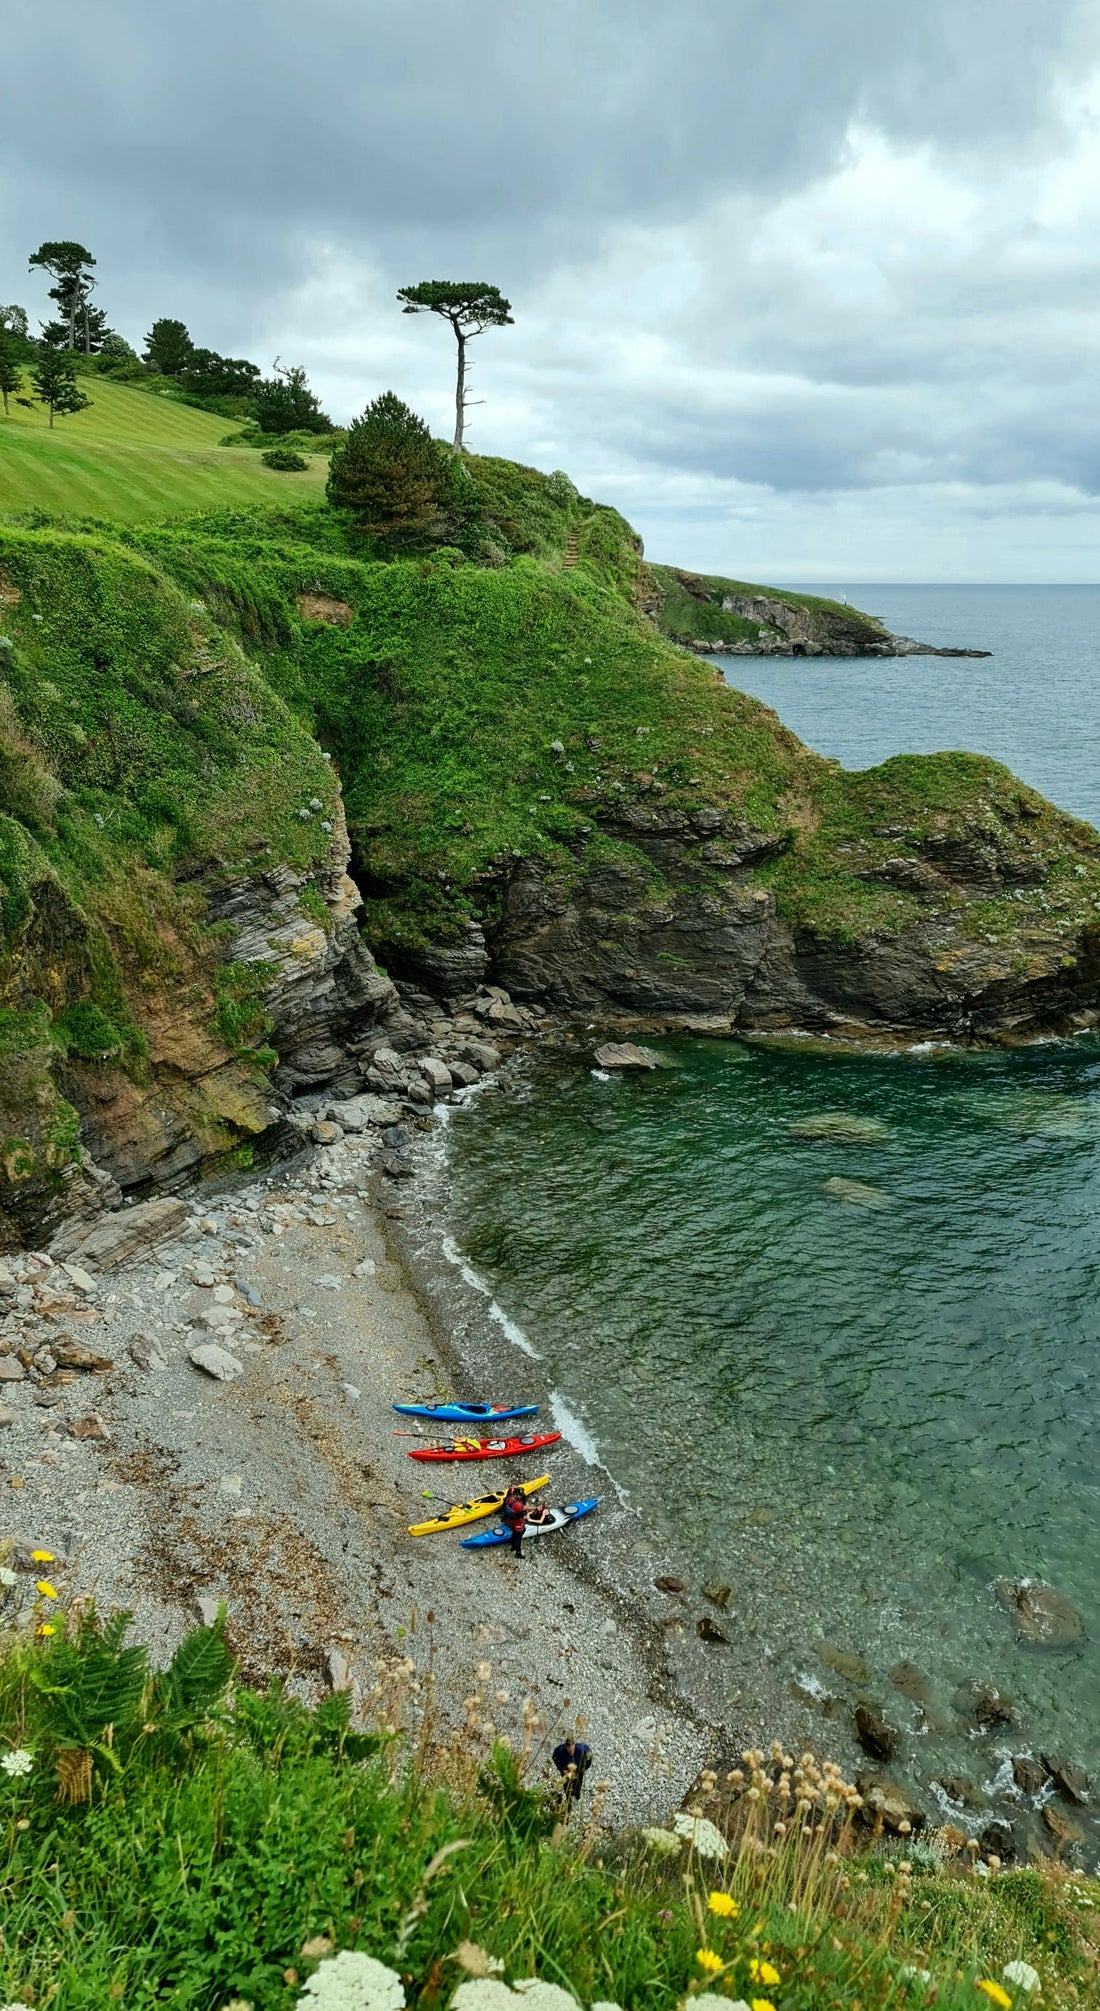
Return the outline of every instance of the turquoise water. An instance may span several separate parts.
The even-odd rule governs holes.
[[[599,1079],[585,1053],[531,1059],[516,1094],[457,1113],[450,1136],[455,1219],[465,1251],[542,1355],[548,1378],[580,1416],[662,1554],[732,1586],[728,1651],[694,1650],[723,1717],[737,1723],[737,1697],[789,1696],[791,1682],[851,1697],[818,1653],[821,1637],[865,1660],[871,1692],[905,1734],[902,1765],[925,1783],[937,1768],[993,1783],[1005,1754],[1055,1746],[1100,1772],[1100,1262],[1100,1042],[1094,1039],[1006,1054],[967,1054],[938,1047],[890,1057],[829,1052],[816,1043],[660,1042],[669,1066],[645,1078]],[[868,720],[868,666],[737,664],[737,677],[775,703],[782,679],[812,679],[782,715],[828,752],[847,753],[876,733],[912,745],[907,718]],[[1085,1618],[1086,1645],[1062,1656],[1021,1648],[993,1585],[1019,1576],[1049,1579]],[[1078,810],[1093,802],[1091,690],[1076,724],[1043,744],[1049,768],[1076,779],[1056,792]],[[989,1681],[1014,1697],[1018,1724],[980,1737],[967,1731],[952,1703],[960,1684]],[[1027,708],[1042,710],[1001,663],[1004,751],[1034,781],[1044,779],[1007,745]],[[919,1664],[932,1689],[925,1711],[893,1692],[887,1671],[902,1658]],[[855,1142],[799,1135],[823,1116],[862,1119]],[[934,664],[939,726],[951,726],[942,692],[975,666]],[[938,731],[924,682],[924,745],[959,745],[972,736]],[[840,1716],[815,1735],[840,1757],[853,1757]],[[958,640],[982,642],[983,624],[970,618]],[[905,664],[906,690],[925,669]],[[893,617],[883,589],[871,604]]]

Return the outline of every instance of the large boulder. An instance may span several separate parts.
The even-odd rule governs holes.
[[[161,1243],[179,1236],[188,1220],[189,1210],[186,1202],[175,1196],[148,1201],[104,1216],[90,1228],[79,1226],[62,1231],[51,1246],[53,1255],[78,1258],[81,1266],[96,1271],[108,1270],[137,1255],[146,1253]]]
[[[924,1810],[904,1785],[887,1774],[866,1772],[858,1775],[856,1784],[863,1803],[861,1819],[872,1828],[880,1823],[884,1829],[894,1834],[913,1834],[925,1825],[926,1818]]]
[[[616,1043],[610,1042],[602,1045],[595,1051],[594,1059],[597,1066],[606,1070],[652,1070],[661,1065],[660,1057],[651,1050],[630,1042]]]

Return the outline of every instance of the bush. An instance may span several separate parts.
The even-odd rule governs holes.
[[[345,444],[334,453],[326,490],[331,506],[351,512],[357,529],[391,551],[422,548],[437,539],[444,529],[457,478],[451,467],[452,457],[431,434],[424,422],[391,391],[372,402],[351,426]]]
[[[263,463],[270,468],[281,471],[298,472],[306,470],[308,463],[305,457],[294,449],[283,446],[277,446],[264,451],[261,456]]]

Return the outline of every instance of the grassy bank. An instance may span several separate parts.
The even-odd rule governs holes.
[[[0,413],[0,512],[41,511],[70,518],[91,517],[118,523],[148,521],[219,505],[278,504],[282,498],[321,495],[328,467],[321,459],[300,473],[279,473],[265,468],[257,452],[219,446],[229,429],[225,418],[100,377],[81,380],[92,403],[87,410],[59,419],[51,430],[42,405],[24,406],[12,398],[8,417]]]
[[[117,1619],[100,1631],[90,1613],[66,1621],[44,1593],[38,1610],[51,1634],[7,1635],[0,1658],[0,1829],[4,1906],[0,1991],[9,2002],[64,2011],[171,2004],[179,2011],[218,2011],[230,2002],[260,2011],[290,2011],[306,1978],[332,1949],[363,1949],[401,1972],[407,2003],[442,2007],[483,1950],[508,1980],[533,1975],[566,1987],[584,2006],[598,2000],[668,2011],[704,1988],[793,2011],[896,2005],[963,2007],[1026,2001],[1026,1990],[1001,1980],[1007,1962],[1036,1968],[1048,2007],[1095,2002],[1098,1886],[1054,1869],[977,1875],[942,1866],[930,1848],[860,1850],[844,1786],[830,1769],[792,1762],[799,1821],[792,1820],[774,1769],[749,1764],[727,1854],[708,1856],[717,1835],[705,1819],[690,1844],[669,1830],[606,1835],[594,1806],[565,1826],[536,1779],[538,1720],[525,1711],[526,1751],[513,1754],[486,1724],[491,1671],[466,1703],[465,1725],[448,1743],[433,1727],[434,1701],[400,1662],[378,1667],[374,1735],[350,1730],[346,1694],[310,1711],[281,1691],[235,1690],[220,1626],[196,1630],[159,1677]]]

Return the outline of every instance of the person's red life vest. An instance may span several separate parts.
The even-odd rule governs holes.
[[[506,1496],[502,1510],[502,1517],[511,1529],[523,1529],[526,1521],[526,1504],[523,1496],[518,1489],[512,1489]]]

